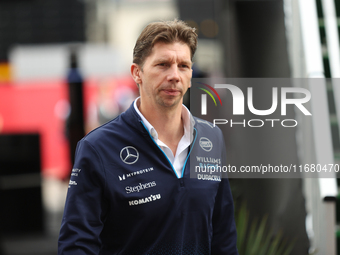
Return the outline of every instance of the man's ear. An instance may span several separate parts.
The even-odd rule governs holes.
[[[141,74],[141,70],[140,66],[134,63],[131,66],[131,74],[134,80],[137,84],[141,84],[142,83]]]

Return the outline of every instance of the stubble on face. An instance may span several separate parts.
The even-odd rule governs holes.
[[[168,84],[167,84],[160,86],[160,87],[157,91],[156,96],[155,94],[156,101],[160,106],[168,108],[173,108],[179,104],[181,105],[184,94],[183,89],[180,87],[176,87],[176,85]]]
[[[191,66],[191,56],[189,47],[183,43],[177,42],[172,44],[156,43],[151,54],[146,61],[141,70],[143,77],[142,92],[144,100],[150,100],[163,109],[168,110],[172,109],[182,104],[183,97],[185,93],[190,85],[192,71]]]

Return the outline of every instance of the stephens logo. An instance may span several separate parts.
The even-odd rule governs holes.
[[[156,182],[155,181],[151,181],[153,182],[145,183],[146,184],[139,183],[139,185],[133,187],[129,186],[125,187],[126,192],[127,194],[136,192],[140,192],[142,190],[154,187],[156,186]]]

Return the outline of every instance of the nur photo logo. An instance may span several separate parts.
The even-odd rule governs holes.
[[[309,90],[304,88],[291,86],[286,86],[270,84],[260,84],[259,82],[249,83],[250,87],[244,84],[240,87],[232,84],[219,84],[209,85],[206,83],[196,81],[196,98],[200,101],[200,105],[201,115],[207,115],[208,110],[207,95],[209,95],[216,108],[215,112],[220,115],[224,113],[232,113],[233,117],[242,116],[258,116],[254,119],[244,119],[239,122],[240,118],[234,119],[225,119],[222,117],[210,120],[213,124],[213,126],[220,125],[230,124],[230,127],[237,125],[252,127],[261,127],[268,123],[271,127],[275,127],[275,123],[279,123],[284,127],[294,127],[298,125],[297,119],[287,118],[288,113],[287,108],[290,107],[306,116],[312,116],[311,112],[306,107],[311,99],[311,94]],[[221,96],[215,89],[222,89],[222,96],[225,102],[225,96],[228,95],[227,99],[231,104],[223,106]],[[255,98],[259,99],[266,102],[265,107],[264,104],[257,105],[253,103]],[[205,93],[197,94],[200,90]],[[199,110],[198,105],[196,105],[196,109]],[[256,97],[253,95],[255,90]],[[286,117],[284,120],[280,118]]]
[[[201,82],[197,82],[200,84],[206,87],[206,88],[199,87],[197,88],[207,93],[201,95],[201,102],[202,100],[201,107],[201,113],[202,115],[206,115],[207,113],[207,94],[208,94],[213,100],[216,107],[217,105],[216,101],[212,93],[208,90],[206,89],[210,89],[217,97],[219,101],[221,106],[222,106],[222,102],[220,97],[216,90],[211,86],[207,84]]]

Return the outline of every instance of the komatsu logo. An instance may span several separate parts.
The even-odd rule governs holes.
[[[161,195],[159,194],[155,194],[157,195],[151,195],[147,197],[143,198],[130,201],[129,200],[129,204],[130,206],[143,204],[151,202],[156,200],[161,199]]]

